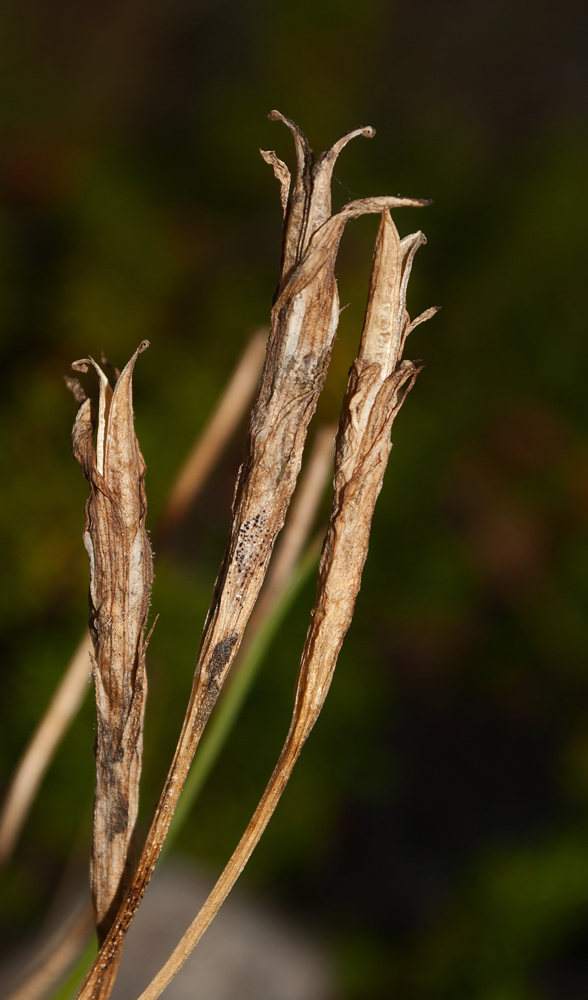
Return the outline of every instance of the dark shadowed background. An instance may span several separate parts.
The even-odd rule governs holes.
[[[301,124],[317,153],[350,127],[373,124],[375,140],[357,140],[340,156],[333,189],[336,207],[353,197],[396,193],[434,199],[432,207],[395,213],[401,236],[422,227],[430,241],[417,257],[408,298],[412,314],[440,304],[443,312],[412,335],[407,354],[426,365],[395,425],[392,460],[377,510],[363,588],[327,706],[244,880],[307,924],[332,952],[344,1000],[573,1000],[588,995],[588,346],[585,302],[588,237],[588,8],[577,0],[436,0],[250,0],[119,0],[112,2],[5,0],[0,13],[0,338],[2,355],[0,516],[1,782],[4,786],[87,621],[87,561],[81,540],[86,485],[68,447],[75,406],[61,379],[73,360],[101,350],[121,366],[145,336],[152,346],[136,365],[136,425],[148,468],[149,522],[154,526],[167,488],[253,328],[267,321],[279,263],[281,219],[277,185],[257,151],[261,145],[293,163],[291,136],[266,116],[274,106]],[[157,551],[153,611],[161,614],[150,648],[142,829],[147,824],[168,766],[187,699],[198,638],[226,536],[243,432],[198,502],[182,535]],[[231,741],[176,846],[216,870],[229,856],[264,786],[287,728],[295,674],[313,595],[312,582],[301,595],[274,645]],[[70,858],[87,852],[93,781],[93,709],[90,695],[43,783],[16,855],[0,882],[0,923],[6,952],[41,923]],[[319,419],[335,419],[361,327],[377,218],[349,223],[337,264],[343,316]]]

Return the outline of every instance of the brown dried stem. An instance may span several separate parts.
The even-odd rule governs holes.
[[[268,333],[268,327],[263,327],[254,333],[247,344],[212,414],[185,461],[170,491],[158,528],[160,532],[165,533],[174,528],[185,516],[196,495],[244,416],[257,388],[264,360]]]
[[[11,855],[43,777],[65,733],[80,707],[88,687],[91,671],[90,655],[93,648],[90,633],[86,631],[47,709],[15,770],[0,816],[0,868],[6,863]]]
[[[316,601],[301,661],[291,725],[282,753],[252,820],[207,901],[164,967],[141,995],[140,1000],[155,1000],[170,982],[212,920],[251,855],[275,809],[302,748],[322,708],[333,674],[340,649],[351,620],[367,553],[372,518],[391,448],[390,435],[391,424],[418,372],[411,362],[399,362],[403,344],[411,326],[406,309],[406,288],[415,251],[425,240],[421,232],[400,241],[388,211],[382,217],[374,258],[368,306],[359,355],[352,368],[342,410],[336,447],[334,492],[331,515],[320,565]]]
[[[199,746],[177,806],[164,847],[166,853],[208,777],[230,733],[265,655],[268,643],[274,635],[298,587],[318,558],[324,533],[319,530],[303,555],[332,468],[335,429],[333,425],[319,429],[306,465],[301,475],[260,596],[249,621],[244,638],[212,718]]]
[[[348,132],[315,162],[304,133],[276,111],[270,117],[280,119],[290,128],[295,140],[298,168],[294,186],[290,186],[285,218],[281,278],[277,298],[273,308],[266,360],[257,399],[252,414],[245,458],[238,477],[229,544],[216,583],[199,650],[193,687],[178,746],[133,880],[116,920],[79,995],[80,999],[109,996],[105,980],[154,869],[198,742],[235,656],[260,589],[276,537],[281,528],[299,470],[308,425],[323,386],[340,312],[334,269],[339,244],[347,219],[397,206],[423,207],[426,201],[391,197],[361,199],[350,203],[334,216],[330,216],[330,185],[335,158],[350,139],[358,135],[373,136],[371,127]],[[281,184],[283,201],[288,168],[274,156],[270,157]]]
[[[314,523],[319,505],[325,490],[333,459],[335,425],[319,428],[311,453],[296,490],[280,541],[272,559],[264,587],[251,618],[233,671],[230,676],[231,682],[241,663],[283,595],[295,570]],[[67,917],[56,932],[50,946],[46,950],[48,954],[8,1000],[39,1000],[62,976],[85,943],[93,923],[91,907],[85,907],[82,912]],[[190,794],[189,784],[196,772],[193,766],[174,818],[174,828],[185,808],[185,796]],[[86,652],[86,677],[90,652]],[[206,753],[204,740],[200,749]],[[196,758],[196,768],[200,758],[199,754]],[[206,736],[213,735],[210,728]],[[200,776],[199,788],[204,779]],[[188,810],[192,804],[189,799]],[[209,760],[208,769],[212,766]]]
[[[293,498],[284,529],[269,566],[267,576],[250,619],[235,665],[244,657],[263,622],[284,590],[306,543],[316,515],[318,506],[325,491],[327,477],[332,466],[336,425],[327,425],[318,430],[307,464]]]

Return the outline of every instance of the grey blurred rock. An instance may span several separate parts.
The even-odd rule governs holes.
[[[230,896],[182,969],[164,993],[165,1000],[332,1000],[336,995],[334,980],[327,958],[316,943],[281,916],[238,890]],[[162,872],[155,875],[140,909],[129,931],[118,978],[111,1000],[135,1000],[167,958],[180,939],[213,885],[213,880],[189,866],[167,866]]]

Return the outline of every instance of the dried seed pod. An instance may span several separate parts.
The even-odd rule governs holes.
[[[96,448],[91,405],[76,379],[66,380],[80,404],[72,435],[72,451],[91,487],[86,509],[84,541],[90,560],[90,628],[94,649],[93,671],[97,711],[96,756],[96,780],[91,881],[96,926],[100,940],[105,938],[126,889],[131,872],[130,848],[138,810],[146,688],[144,631],[147,619],[153,574],[151,549],[145,527],[146,503],[144,486],[145,466],[134,430],[132,399],[132,375],[136,358],[149,344],[144,340],[122,372],[113,391],[106,376],[91,357],[74,363],[73,370],[85,372],[91,364],[99,376],[100,392]]]
[[[261,800],[241,840],[202,909],[162,969],[138,1000],[155,1000],[174,977],[214,917],[250,857],[274,811],[303,746],[320,713],[331,682],[342,642],[350,625],[368,549],[372,517],[391,449],[390,430],[394,419],[418,372],[413,363],[399,361],[409,329],[433,315],[436,309],[427,310],[412,325],[406,309],[406,290],[416,248],[426,242],[422,233],[417,233],[401,241],[387,209],[382,215],[373,262],[367,310],[358,358],[352,367],[342,408],[336,446],[334,490],[331,513],[320,565],[316,599],[301,661],[291,725],[283,750]]]
[[[190,756],[237,650],[266,572],[276,536],[281,529],[299,471],[307,430],[325,380],[339,317],[339,302],[334,271],[336,255],[347,219],[395,206],[422,207],[427,201],[389,197],[360,199],[331,217],[331,176],[338,154],[353,137],[374,135],[371,127],[351,130],[315,161],[305,135],[290,121],[274,110],[269,118],[281,120],[291,129],[296,145],[298,168],[293,186],[287,166],[273,153],[263,153],[280,182],[285,215],[280,287],[274,304],[265,365],[251,420],[244,462],[237,483],[229,544],[218,578],[199,653],[190,715],[193,720]],[[179,789],[170,787],[172,803]]]
[[[427,200],[395,197],[364,198],[350,203],[331,216],[331,179],[336,158],[347,143],[357,135],[372,136],[375,130],[361,127],[346,134],[316,160],[305,136],[295,124],[274,110],[269,117],[284,122],[293,134],[297,158],[297,175],[292,185],[288,168],[274,153],[263,153],[279,179],[285,213],[280,283],[272,311],[266,359],[255,406],[252,412],[245,453],[236,488],[229,542],[217,579],[200,646],[190,701],[176,750],[139,863],[123,906],[79,995],[79,1000],[108,996],[108,990],[101,985],[120,950],[124,936],[152,874],[195,751],[203,731],[237,651],[262,584],[277,534],[281,530],[300,467],[308,426],[323,387],[339,317],[339,302],[334,271],[339,242],[348,219],[401,206],[424,207]]]
[[[388,210],[384,211],[380,224],[373,261],[366,315],[358,356],[351,369],[336,441],[334,490],[331,515],[320,564],[317,597],[301,662],[290,741],[296,757],[318,716],[329,688],[340,648],[351,621],[368,550],[372,518],[391,450],[390,431],[393,422],[419,371],[410,361],[400,361],[407,335],[414,326],[435,314],[436,308],[429,309],[411,324],[406,307],[407,287],[415,252],[426,240],[421,231],[401,240]]]

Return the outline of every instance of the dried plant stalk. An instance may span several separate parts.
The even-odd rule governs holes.
[[[430,309],[411,325],[406,309],[406,289],[415,251],[426,240],[420,232],[401,241],[388,211],[382,216],[373,263],[367,312],[359,355],[352,368],[342,410],[336,446],[334,490],[331,515],[320,565],[316,600],[299,670],[292,723],[282,753],[257,809],[240,842],[204,906],[163,968],[141,995],[140,1000],[155,1000],[181,967],[225,899],[253,851],[273,813],[302,748],[322,708],[332,677],[342,642],[350,624],[368,548],[372,517],[391,449],[390,430],[395,417],[418,372],[411,362],[400,362],[401,351],[409,330],[436,312]]]
[[[298,483],[279,544],[276,548],[262,593],[251,618],[232,673],[229,698],[231,702],[230,710],[225,713],[226,701],[219,708],[224,717],[216,716],[205,736],[184,788],[165,847],[169,849],[171,835],[178,832],[182,822],[193,804],[193,779],[197,776],[196,792],[201,787],[221,748],[238,709],[233,702],[233,674],[242,665],[248,671],[247,655],[269,618],[273,615],[297,568],[301,554],[307,541],[326,487],[332,463],[336,426],[328,425],[318,430],[308,462]],[[92,926],[92,909],[89,903],[81,912],[69,915],[55,933],[46,957],[6,1000],[40,1000],[60,979],[85,944]],[[89,653],[86,649],[85,672],[85,684],[87,680]],[[320,546],[320,535],[310,547]],[[209,748],[210,738],[215,742],[213,750]],[[198,772],[203,753],[206,759]],[[222,732],[214,731],[220,722]]]
[[[81,706],[86,692],[93,646],[90,634],[86,630],[48,707],[16,767],[0,813],[0,869],[11,856],[38,789],[59,745]],[[263,363],[268,330],[262,327],[250,338],[210,419],[197,439],[172,485],[158,531],[164,533],[181,522],[245,414],[259,380]]]
[[[25,750],[15,772],[5,799],[0,817],[0,868],[7,862],[13,851],[22,828],[43,777],[65,732],[78,711],[87,689],[91,665],[90,654],[93,648],[90,636],[87,631],[78,646],[67,670],[58,686],[42,719]]]
[[[37,729],[16,769],[0,818],[0,865],[9,858],[41,781],[65,732],[79,710],[88,686],[93,645],[90,633],[86,631]],[[172,485],[165,511],[174,513],[163,517],[158,530],[164,531],[180,522],[222,453],[223,449],[241,421],[261,374],[267,339],[267,328],[260,328],[249,340],[210,419],[199,436]],[[24,981],[10,1000],[38,1000],[58,981],[85,943],[92,923],[92,907],[72,919],[69,915],[56,933],[56,938],[46,959]],[[256,621],[259,628],[264,625],[265,615]]]
[[[307,140],[298,127],[275,111],[269,117],[283,121],[294,135],[298,166],[295,184],[291,186],[288,168],[272,153],[262,154],[272,165],[282,187],[282,205],[286,205],[280,285],[272,313],[266,360],[257,399],[252,414],[245,457],[237,482],[229,544],[216,583],[199,650],[193,687],[178,746],[136,871],[118,916],[78,997],[108,997],[107,972],[122,946],[122,941],[154,869],[199,739],[241,642],[246,625],[262,584],[276,536],[281,528],[299,469],[308,425],[323,386],[339,316],[339,304],[334,269],[339,244],[347,219],[397,206],[423,207],[427,201],[392,197],[366,198],[350,203],[331,217],[331,177],[337,155],[354,136],[373,136],[373,128],[353,129],[315,161]]]
[[[268,644],[277,630],[293,594],[304,578],[301,573],[310,557],[317,563],[324,532],[319,531],[302,557],[332,468],[334,447],[335,427],[331,425],[319,429],[306,465],[299,479],[284,527],[273,555],[265,582],[248,624],[245,635],[214,714],[200,744],[186,781],[161,855],[168,852],[217,760],[265,656]]]
[[[138,811],[146,687],[144,631],[148,614],[153,571],[151,550],[145,527],[146,503],[144,487],[145,464],[134,431],[132,400],[132,374],[137,355],[149,345],[144,340],[118,378],[113,392],[104,373],[91,358],[73,363],[74,371],[85,371],[91,363],[99,376],[100,392],[96,450],[94,446],[91,403],[75,379],[68,380],[80,404],[72,436],[72,449],[91,488],[86,507],[84,542],[90,558],[90,628],[94,649],[93,671],[97,711],[96,776],[91,883],[95,920],[99,941],[103,941],[115,915],[131,874],[130,848]]]
[[[336,425],[322,426],[318,431],[307,463],[295,492],[283,532],[270,563],[266,579],[252,614],[235,663],[235,670],[246,654],[251,642],[269,613],[284,591],[306,544],[322,498],[325,492],[329,472],[332,468]]]
[[[168,497],[158,529],[164,533],[172,529],[183,519],[195,496],[239,424],[252,400],[259,381],[265,356],[268,328],[264,327],[254,333],[247,345],[209,420],[183,465]]]

